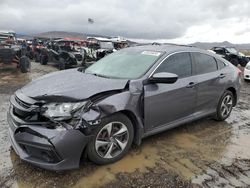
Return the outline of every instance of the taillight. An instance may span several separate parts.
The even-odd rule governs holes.
[[[238,76],[241,76],[242,72],[238,67],[237,70]]]

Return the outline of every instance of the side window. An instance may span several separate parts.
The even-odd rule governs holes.
[[[199,53],[193,53],[193,55],[196,65],[196,74],[202,74],[216,71],[217,69],[217,64],[214,57],[204,54],[200,53]]]
[[[167,72],[177,74],[179,78],[181,78],[189,76],[192,74],[192,66],[190,54],[188,52],[184,52],[182,53],[178,53],[173,55],[169,57],[159,66],[155,72],[156,73],[163,72]]]
[[[216,59],[218,67],[218,69],[221,69],[225,67],[227,65],[225,63],[220,60]]]

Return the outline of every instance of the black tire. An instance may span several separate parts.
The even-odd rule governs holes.
[[[86,67],[86,59],[83,57],[81,65],[82,67]]]
[[[22,73],[26,73],[30,71],[30,67],[31,65],[29,60],[28,57],[24,56],[23,55],[20,59],[20,68]]]
[[[119,160],[127,153],[131,146],[133,141],[134,135],[134,130],[133,125],[129,118],[121,113],[117,113],[115,114],[105,118],[101,121],[101,125],[94,131],[94,136],[92,140],[88,143],[87,150],[87,154],[89,159],[93,162],[101,165],[113,163]],[[98,135],[99,133],[103,128],[103,127],[112,122],[119,122],[126,126],[127,128],[128,137],[127,144],[121,152],[116,156],[112,158],[104,158],[99,155],[95,147],[95,143]]]
[[[239,63],[238,59],[234,58],[233,57],[230,61],[233,65],[237,67]]]
[[[214,119],[218,121],[223,121],[229,117],[231,113],[235,99],[232,92],[228,90],[226,90],[223,94],[220,100],[219,101]],[[232,100],[232,105],[227,115],[223,115],[222,107],[224,99],[228,96],[230,96]]]
[[[35,62],[39,62],[40,58],[39,57],[39,53],[37,52],[35,52],[34,56]]]
[[[240,63],[241,67],[245,67],[248,62],[246,61],[241,61]]]
[[[48,61],[46,56],[45,55],[41,55],[40,62],[41,65],[47,65]]]
[[[66,68],[66,64],[64,59],[60,57],[59,60],[59,70],[64,70]]]

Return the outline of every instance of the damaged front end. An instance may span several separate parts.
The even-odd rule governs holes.
[[[24,95],[20,92],[16,92],[16,95],[11,97],[11,105],[8,113],[9,133],[13,148],[22,160],[26,161],[43,168],[51,170],[60,170],[71,169],[79,167],[80,158],[84,149],[91,138],[90,131],[85,131],[85,127],[87,127],[87,122],[81,119],[79,113],[84,113],[89,102],[83,102],[72,105],[68,103],[57,105],[55,103],[51,103],[48,105],[44,104],[44,101],[37,101]]]
[[[63,71],[52,73],[37,79],[17,91],[10,99],[11,104],[8,114],[8,121],[10,125],[9,131],[13,147],[20,158],[33,164],[40,167],[51,170],[62,170],[78,168],[82,156],[88,143],[92,140],[96,129],[100,127],[103,119],[108,117],[117,112],[123,113],[130,118],[135,127],[135,143],[139,144],[143,129],[143,125],[140,117],[142,117],[142,107],[141,103],[142,91],[142,86],[135,84],[141,82],[134,82],[123,79],[111,79],[89,74],[84,74],[76,68],[71,70]]]
[[[128,106],[128,104],[133,104],[130,100],[137,101],[141,94],[139,93],[131,95],[131,93],[126,89],[124,90],[117,90],[102,92],[92,96],[90,98],[83,101],[76,102],[64,102],[58,97],[46,96],[49,101],[34,99],[26,96],[19,90],[11,98],[10,103],[11,101],[10,109],[8,113],[8,121],[10,126],[9,131],[11,141],[14,149],[21,159],[39,167],[51,170],[62,170],[78,168],[84,150],[89,142],[93,137],[93,131],[101,124],[101,120],[109,115],[119,111],[123,111],[127,108],[139,109],[137,105],[134,101],[135,106]],[[140,120],[135,120],[135,122],[140,122]]]

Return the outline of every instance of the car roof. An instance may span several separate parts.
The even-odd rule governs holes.
[[[165,44],[161,45],[144,45],[132,47],[129,48],[139,49],[138,50],[152,51],[165,52],[166,54],[170,54],[176,52],[199,52],[209,54],[211,55],[212,53],[205,50],[190,46],[182,45],[168,44]]]

